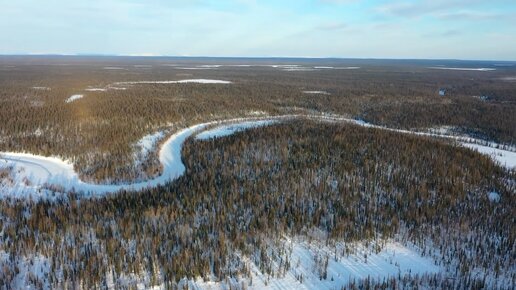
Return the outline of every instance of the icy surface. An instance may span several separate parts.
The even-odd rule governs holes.
[[[263,120],[261,121],[253,121],[234,124],[225,125],[214,128],[203,132],[197,135],[196,138],[198,140],[205,140],[227,136],[234,134],[235,132],[242,131],[247,129],[260,127],[269,125],[275,122],[271,120]]]
[[[499,149],[492,147],[469,143],[462,143],[463,146],[470,148],[479,152],[483,154],[489,155],[492,159],[497,161],[503,166],[510,168],[516,168],[516,152],[505,150]]]
[[[80,99],[84,97],[84,95],[80,94],[75,94],[77,95],[73,95],[69,97],[69,98],[65,100],[66,103],[70,103],[76,100]]]

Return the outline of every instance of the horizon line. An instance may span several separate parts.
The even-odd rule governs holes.
[[[43,57],[47,56],[66,57],[125,57],[129,58],[133,57],[135,58],[139,57],[144,58],[202,58],[225,59],[319,59],[323,60],[325,59],[329,60],[333,59],[338,60],[395,60],[416,61],[420,60],[449,61],[470,61],[493,62],[505,62],[516,63],[516,60],[498,59],[470,59],[448,58],[399,58],[395,57],[391,58],[387,57],[350,57],[328,56],[219,56],[197,55],[169,55],[139,54],[109,54],[87,53],[78,53],[74,54],[62,53],[18,53],[8,54],[0,53],[0,57]]]

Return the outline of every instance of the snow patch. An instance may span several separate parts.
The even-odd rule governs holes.
[[[209,84],[230,84],[233,82],[223,80],[203,79],[185,79],[187,80],[169,81],[137,81],[119,82],[113,83],[116,85],[126,85],[145,84],[183,84],[188,83]]]
[[[105,88],[88,88],[86,89],[85,90],[85,91],[94,92],[103,92],[108,90]]]
[[[2,250],[0,253],[0,269],[6,269],[13,268],[11,263],[15,263],[15,267],[17,270],[13,279],[10,285],[5,285],[2,287],[9,286],[13,289],[41,289],[50,289],[50,282],[48,279],[50,271],[50,263],[49,259],[41,255],[26,257],[22,256],[12,259],[10,254]]]
[[[151,134],[145,136],[136,143],[135,146],[138,150],[136,153],[135,159],[141,161],[143,161],[148,155],[156,146],[159,140],[163,139],[165,137],[165,133],[162,131],[158,131],[158,132]]]
[[[32,89],[39,90],[45,90],[47,91],[52,89],[49,87],[39,86],[35,86],[33,87],[32,88]]]
[[[477,151],[483,154],[488,155],[494,160],[503,166],[509,168],[516,168],[516,152],[509,151],[496,148],[488,146],[485,146],[477,144],[467,143],[463,142],[462,145]]]
[[[316,94],[329,95],[331,94],[325,91],[319,91],[313,90],[315,91],[303,91],[304,94]]]
[[[494,191],[490,191],[492,192],[488,192],[488,199],[492,202],[496,202],[496,203],[500,201],[500,197],[499,193],[498,193]]]
[[[77,95],[73,95],[69,97],[69,98],[65,100],[66,103],[70,103],[79,99],[83,98],[85,96],[81,94],[75,94]]]
[[[427,67],[430,69],[450,70],[467,71],[494,71],[497,69],[491,68],[470,68],[452,67]]]

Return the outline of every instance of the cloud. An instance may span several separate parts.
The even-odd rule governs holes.
[[[345,30],[350,28],[348,24],[344,23],[335,22],[333,23],[328,23],[319,25],[315,27],[318,30],[328,31],[332,31]]]
[[[480,21],[487,20],[497,20],[499,21],[512,20],[516,18],[516,13],[490,13],[471,11],[459,11],[457,12],[446,13],[435,15],[439,18],[443,20],[457,21],[460,20]]]
[[[424,16],[426,15],[458,8],[468,7],[483,2],[480,0],[450,0],[446,1],[442,0],[419,0],[421,1],[403,2],[394,2],[387,4],[379,6],[376,9],[378,12],[392,16],[407,17],[411,18]]]

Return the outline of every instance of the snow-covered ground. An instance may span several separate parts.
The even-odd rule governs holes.
[[[104,70],[127,70],[126,68],[120,67],[103,67]]]
[[[304,94],[316,94],[329,95],[331,94],[325,91],[320,91],[314,90],[312,91],[303,91]]]
[[[150,151],[154,149],[159,141],[165,137],[165,133],[162,131],[158,131],[158,132],[151,134],[145,136],[141,139],[135,144],[136,149],[135,156],[136,154],[135,159],[141,161],[143,161],[148,155]]]
[[[275,272],[273,276],[263,273],[249,257],[242,257],[243,261],[249,266],[251,277],[235,277],[218,282],[212,281],[203,281],[202,279],[190,280],[183,279],[179,284],[180,289],[187,284],[189,289],[207,290],[238,289],[269,289],[273,290],[290,289],[340,289],[350,282],[368,278],[378,281],[392,277],[411,275],[411,276],[444,272],[431,258],[422,256],[420,252],[413,246],[405,246],[395,241],[388,241],[378,253],[370,246],[366,246],[362,243],[347,244],[350,253],[344,254],[345,245],[341,242],[334,246],[328,246],[320,242],[309,242],[291,239],[287,238],[282,246],[288,256],[284,259],[277,257],[272,266]],[[164,289],[162,285],[149,288],[142,283],[138,287],[150,289]],[[287,259],[290,264],[290,268],[284,272],[284,266]],[[327,267],[323,266],[327,260]]]
[[[169,81],[137,81],[117,82],[113,83],[116,85],[127,85],[146,84],[183,84],[188,83],[209,84],[230,84],[233,82],[223,80],[203,79],[185,79],[187,80]]]
[[[39,86],[36,86],[32,87],[32,89],[39,90],[51,90],[51,88],[49,87]]]
[[[510,168],[516,168],[516,152],[494,148],[494,147],[480,145],[476,144],[468,143],[463,142],[462,145],[477,151],[483,154],[489,155],[492,159],[497,161],[503,166]]]
[[[289,240],[286,245],[293,250],[290,258],[291,268],[283,277],[269,279],[255,267],[252,267],[253,283],[250,288],[257,289],[339,289],[350,281],[369,278],[380,280],[385,278],[408,274],[413,275],[427,273],[436,273],[441,270],[434,263],[432,259],[423,257],[415,249],[407,247],[395,242],[388,242],[380,252],[376,253],[363,245],[358,244],[352,246],[354,252],[348,256],[335,255],[335,250],[321,243],[309,244],[310,243]],[[326,279],[321,279],[320,271],[325,269],[318,269],[317,260],[321,261],[328,260]],[[342,247],[336,246],[337,251],[342,251]]]
[[[270,124],[274,122],[296,118],[309,118],[314,120],[330,122],[347,122],[366,127],[387,130],[401,133],[452,139],[468,147],[490,156],[509,168],[514,168],[516,164],[516,152],[507,150],[497,149],[495,144],[478,145],[475,139],[458,136],[451,136],[425,132],[416,132],[405,130],[387,128],[370,124],[361,120],[355,120],[332,115],[285,115],[273,117],[269,116],[250,118],[242,118],[202,123],[182,130],[169,137],[164,143],[159,152],[159,160],[164,169],[161,175],[150,180],[129,184],[95,184],[83,182],[75,171],[71,163],[54,157],[45,157],[24,153],[0,152],[0,162],[5,162],[4,167],[13,167],[15,185],[1,191],[6,191],[2,196],[22,197],[32,190],[41,197],[41,190],[50,185],[54,185],[65,191],[73,190],[85,193],[85,196],[94,196],[126,190],[138,190],[163,184],[178,177],[184,173],[185,167],[181,160],[181,148],[183,143],[189,136],[197,134],[197,139],[202,140],[230,135],[238,131]],[[157,134],[142,138],[140,146],[144,151],[152,147],[158,138],[163,137]],[[203,132],[202,131],[212,126],[216,126]]]
[[[493,71],[497,69],[491,68],[469,68],[451,67],[427,67],[430,69],[451,70],[466,71]]]
[[[17,271],[14,277],[13,282],[10,286],[14,289],[39,289],[38,285],[43,287],[41,289],[50,289],[50,282],[48,279],[48,275],[50,271],[50,261],[45,256],[40,255],[33,257],[17,257],[15,260]],[[9,269],[12,262],[10,255],[6,252],[0,249],[0,269]],[[5,286],[0,285],[1,290]],[[0,279],[2,276],[0,273]]]
[[[70,103],[76,100],[80,99],[84,97],[84,95],[80,94],[75,94],[77,95],[73,95],[69,97],[69,98],[65,100],[66,103]]]

